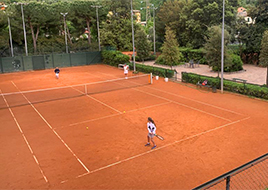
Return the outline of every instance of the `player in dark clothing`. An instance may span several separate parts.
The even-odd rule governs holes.
[[[57,66],[56,69],[54,71],[56,75],[57,80],[59,77],[60,70]]]

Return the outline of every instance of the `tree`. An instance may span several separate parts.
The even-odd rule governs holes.
[[[37,49],[37,41],[41,30],[46,30],[46,27],[47,23],[55,21],[54,20],[56,12],[52,7],[50,4],[43,3],[39,2],[31,1],[25,5],[23,6],[25,17],[25,22],[29,25],[27,25],[30,29],[32,37],[34,49],[34,53],[36,53]]]
[[[165,61],[171,68],[172,70],[172,66],[178,64],[179,60],[180,60],[181,56],[179,49],[179,45],[176,38],[174,31],[173,32],[169,26],[166,26],[166,30],[165,39],[162,49],[162,57]]]
[[[161,37],[162,41],[164,41],[165,30],[165,26],[169,26],[175,33],[180,45],[185,46],[186,46],[188,39],[185,35],[186,32],[185,27],[186,20],[183,11],[184,7],[188,4],[184,1],[174,0],[175,1],[168,0],[168,1],[164,3],[160,8],[159,6],[159,12],[157,9],[156,30],[157,34]]]
[[[86,0],[76,0],[71,2],[70,11],[71,13],[72,11],[74,15],[73,20],[78,24],[75,26],[79,26],[80,32],[82,34],[85,32],[85,28],[87,28],[88,34],[88,43],[90,46],[91,42],[91,25],[92,19],[96,17],[96,13],[95,8],[91,7],[91,5],[94,5],[94,2]]]
[[[137,54],[137,56],[139,56],[142,60],[144,63],[144,59],[148,58],[150,55],[150,44],[146,36],[146,34],[144,30],[143,29],[136,31],[135,40],[136,38],[135,43],[136,41],[135,46]]]
[[[187,17],[186,26],[188,33],[189,42],[193,48],[200,48],[206,43],[206,39],[209,27],[222,24],[222,0],[214,0],[216,1],[208,0],[203,1],[197,0],[192,0],[189,6],[185,8],[184,13]],[[238,0],[234,0],[230,1],[225,1],[225,25],[229,32],[234,27],[235,23],[235,19],[236,7],[238,7]]]
[[[204,47],[206,54],[206,59],[210,67],[214,68],[215,71],[215,67],[218,72],[218,78],[219,76],[219,72],[221,69],[221,28],[218,26],[214,26],[210,28],[209,29],[209,37],[207,38],[207,42]],[[227,47],[229,36],[228,32],[226,31],[225,30],[224,43],[224,59],[225,61],[228,57],[227,51]]]
[[[267,69],[266,84],[268,87],[268,31],[267,29],[264,33],[261,44],[260,57],[260,65],[265,66]]]

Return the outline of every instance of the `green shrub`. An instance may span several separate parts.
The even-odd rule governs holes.
[[[102,55],[103,63],[108,64],[114,66],[118,66],[118,64],[122,64],[130,62],[129,61],[129,56],[123,54],[119,51],[115,51],[111,50],[112,51],[106,50],[101,52]]]
[[[223,86],[224,90],[233,92],[246,95],[264,99],[267,99],[268,101],[268,87],[266,86],[262,86],[251,84],[247,84],[239,83],[232,81],[224,79],[223,84]],[[199,81],[201,81],[208,80],[208,84],[217,88],[220,89],[221,79],[217,77],[211,77],[190,73],[182,72],[182,81],[185,82],[195,84]]]
[[[151,66],[147,65],[139,64],[136,63],[135,65],[136,67],[136,71],[147,73],[151,73],[155,75],[161,76],[162,77],[166,77],[170,78],[173,77],[174,73],[174,71],[169,69],[167,69],[156,67]],[[133,64],[134,63],[129,63],[130,69],[132,70],[134,69]]]
[[[154,59],[156,59],[156,55],[150,55],[150,56],[144,59],[144,61],[156,60]],[[139,56],[135,56],[135,60],[141,62],[143,61]],[[133,56],[132,59],[133,61]]]
[[[188,61],[192,59],[197,62],[198,61],[200,61],[200,64],[209,64],[205,61],[207,60],[203,57],[205,57],[205,53],[203,49],[194,49],[182,47],[179,48],[181,53],[182,53],[183,57],[181,61],[184,62],[190,62]]]
[[[156,59],[155,64],[161,65],[165,65],[170,66],[170,64],[168,64],[165,60],[161,54],[159,57],[158,55],[157,61]],[[174,66],[179,65],[184,63],[179,62],[177,63],[173,63],[172,66]],[[181,53],[181,57],[182,59],[182,55]]]
[[[234,72],[238,71],[243,70],[243,63],[239,55],[234,54],[230,54],[230,58],[229,56],[228,59],[225,60],[224,71],[225,72]],[[218,71],[218,66],[213,66],[212,69],[214,71]]]

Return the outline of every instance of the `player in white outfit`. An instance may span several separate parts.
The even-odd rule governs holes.
[[[125,63],[123,67],[124,71],[125,79],[129,78],[127,77],[128,75],[129,66],[127,65]]]
[[[144,146],[149,146],[150,144],[150,139],[151,141],[153,144],[153,145],[152,149],[156,148],[156,145],[153,139],[155,135],[156,130],[156,126],[153,120],[151,119],[153,118],[148,117],[147,128],[149,132],[147,137],[148,143]]]

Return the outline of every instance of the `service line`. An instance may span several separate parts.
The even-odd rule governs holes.
[[[48,122],[35,107],[28,99],[23,93],[21,93],[22,95],[28,102],[31,106],[42,119],[53,132],[60,140],[71,153],[77,160],[88,173],[89,171],[89,170],[85,165],[77,156],[65,142],[60,136],[52,127]],[[12,80],[13,85],[17,88],[18,91],[20,91],[19,89],[13,81]]]
[[[245,118],[225,124],[215,128],[207,130],[197,134],[193,135],[190,136],[179,140],[177,140],[173,142],[160,147],[158,147],[155,149],[147,151],[143,153],[139,154],[136,155],[122,160],[105,166],[99,168],[83,174],[77,176],[76,178],[78,178],[83,177],[96,172],[109,168],[113,166],[115,166],[122,163],[129,161],[142,156],[146,155],[155,151],[159,151],[160,150],[185,141],[198,137],[202,135],[204,135],[209,133],[226,127],[243,121],[248,119],[251,117],[246,117],[248,118]],[[69,181],[67,180],[63,181],[60,183],[65,183]]]
[[[43,177],[47,184],[48,182],[48,180],[40,166],[39,162],[34,153],[25,135],[24,134],[24,133],[17,120],[13,112],[9,106],[9,105],[5,97],[2,95],[3,98],[9,110],[9,111],[11,114],[19,130],[31,153],[40,171]],[[2,93],[1,89],[0,88],[0,93]]]

